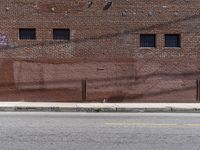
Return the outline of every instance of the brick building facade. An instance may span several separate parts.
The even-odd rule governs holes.
[[[97,101],[118,102],[197,102],[197,91],[196,80],[200,79],[199,45],[200,35],[200,2],[196,0],[97,0],[3,0],[0,6],[0,74],[0,101],[50,101],[67,102],[83,101],[82,93],[83,88],[81,84],[83,80],[87,81],[87,94],[86,101],[91,102]]]

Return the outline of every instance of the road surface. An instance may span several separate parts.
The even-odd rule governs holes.
[[[26,113],[18,113],[0,113],[0,150],[200,150],[200,114],[180,114],[138,113],[133,114],[121,113]]]

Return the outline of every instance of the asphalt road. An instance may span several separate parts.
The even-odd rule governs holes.
[[[200,150],[200,114],[136,114],[128,114],[96,113],[0,113],[0,150],[112,150],[186,150]]]

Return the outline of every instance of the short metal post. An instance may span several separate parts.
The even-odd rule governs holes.
[[[87,97],[87,81],[86,80],[82,80],[82,100],[85,101]]]
[[[200,101],[200,80],[196,80],[196,101]]]

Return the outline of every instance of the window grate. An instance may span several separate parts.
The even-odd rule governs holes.
[[[181,47],[180,36],[179,34],[166,34],[165,37],[165,47]]]
[[[70,30],[68,29],[53,29],[53,39],[56,40],[70,40]]]
[[[141,34],[140,37],[140,47],[156,47],[156,35],[154,34]]]
[[[35,40],[36,38],[36,29],[34,28],[30,29],[19,29],[19,39],[22,40]]]

